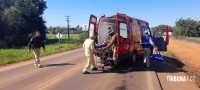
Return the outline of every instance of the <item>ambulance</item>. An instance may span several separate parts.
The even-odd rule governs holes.
[[[101,16],[99,20],[98,20],[96,16],[92,15],[90,16],[88,28],[88,36],[93,35],[97,38],[93,41],[96,43],[101,43],[106,40],[110,40],[111,38],[108,34],[108,27],[111,27],[115,34],[116,33],[117,33],[116,44],[116,52],[114,56],[115,56],[117,62],[119,63],[124,62],[135,63],[135,62],[139,56],[143,56],[143,52],[142,51],[143,49],[141,45],[140,44],[140,40],[143,35],[145,35],[142,33],[146,30],[148,31],[149,35],[151,35],[155,43],[160,51],[165,51],[167,50],[168,40],[169,40],[168,33],[168,26],[166,26],[158,27],[157,30],[153,31],[153,32],[150,30],[149,23],[146,21],[131,17],[124,14],[118,13],[115,15],[106,17],[105,15]],[[106,65],[110,65],[112,66],[114,61],[112,59],[113,55],[113,51],[112,49],[108,49],[108,50],[102,52],[98,52],[95,56],[100,57],[101,61],[101,63]]]

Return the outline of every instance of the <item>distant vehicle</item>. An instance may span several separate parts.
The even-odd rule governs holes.
[[[126,62],[135,63],[137,55],[138,56],[142,56],[143,54],[142,50],[143,50],[141,45],[140,44],[140,40],[143,35],[143,33],[146,29],[149,33],[150,36],[151,34],[154,39],[153,39],[155,42],[159,50],[165,51],[168,43],[168,30],[167,25],[165,28],[161,27],[157,27],[159,28],[154,32],[152,33],[149,27],[149,23],[143,20],[138,19],[128,16],[124,14],[117,13],[116,15],[111,16],[107,17],[103,16],[98,20],[97,19],[97,17],[93,15],[90,16],[88,30],[88,35],[95,35],[97,36],[95,42],[96,43],[100,43],[104,41],[105,40],[109,40],[110,38],[107,31],[108,27],[111,27],[117,35],[116,52],[115,56],[118,61],[121,62]],[[112,55],[113,52],[111,49],[105,52],[97,53],[97,56],[100,57],[101,61],[102,64],[107,65],[114,65],[112,64],[113,62],[112,58],[113,54]],[[158,38],[158,33],[161,31],[166,31],[161,34],[161,36],[165,39],[161,39],[159,36]]]

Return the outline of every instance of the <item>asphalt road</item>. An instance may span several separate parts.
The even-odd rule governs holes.
[[[82,49],[77,49],[75,50],[69,51],[47,56],[41,58],[41,64],[45,67],[41,68],[38,68],[33,65],[33,60],[31,60],[6,66],[4,67],[0,67],[0,90],[160,90],[165,89],[163,90],[168,90],[170,89],[166,89],[169,88],[167,83],[165,79],[165,75],[161,74],[158,77],[159,73],[158,73],[153,69],[155,68],[149,69],[145,69],[142,64],[143,63],[139,63],[132,67],[126,67],[116,70],[103,70],[99,69],[98,71],[91,71],[91,74],[84,75],[81,72],[83,68],[86,63],[86,59],[84,55],[84,53]],[[193,85],[192,87],[196,87],[192,84],[186,84],[190,87]],[[179,89],[172,89],[172,88],[169,90],[177,90]],[[171,86],[174,88],[176,88],[176,86]],[[183,89],[180,90],[184,90],[184,87]],[[194,89],[198,90],[197,88]],[[183,84],[179,85],[180,86]]]

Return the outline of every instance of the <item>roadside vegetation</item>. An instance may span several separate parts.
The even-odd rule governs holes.
[[[29,40],[32,36],[36,30],[41,32],[42,38],[43,39],[45,39],[46,31],[45,21],[42,16],[43,16],[43,12],[47,9],[46,2],[47,1],[41,0],[0,0],[0,48],[12,48],[18,46],[22,46],[26,45]]]
[[[174,28],[173,37],[176,39],[183,40],[187,40],[185,41],[191,42],[200,43],[200,21],[197,19],[193,19],[189,18],[185,19],[182,18],[180,19],[175,22],[176,24],[176,26]]]
[[[46,46],[46,52],[41,51],[42,56],[51,54],[64,51],[73,49],[81,47],[83,41],[87,36],[86,32],[82,32],[82,28],[78,25],[75,27],[70,27],[68,32],[68,28],[64,27],[58,27],[60,26],[54,27],[50,26],[48,29],[45,24],[47,22],[42,18],[44,11],[48,8],[46,5],[46,1],[44,0],[0,0],[0,65],[1,65],[22,61],[29,59],[34,58],[33,52],[29,53],[26,45],[27,45],[29,41],[34,35],[35,31],[40,31],[42,39],[45,42]],[[63,37],[60,41],[60,45],[59,43],[58,45],[59,41],[56,37],[57,32],[58,33],[62,33]],[[69,32],[70,34],[70,38],[68,41],[68,36],[65,34]],[[49,33],[51,34],[46,34]]]
[[[173,37],[173,38],[181,40],[185,40],[189,42],[192,42],[200,44],[200,37],[188,37],[184,36],[180,36],[178,37]]]
[[[87,37],[87,33],[85,32],[80,33],[82,34],[71,34],[70,36],[70,40],[67,39],[67,34],[64,34],[63,36],[63,40],[62,38],[59,45],[59,40],[57,39],[55,34],[47,34],[47,38],[48,38],[45,43],[46,45],[46,52],[43,51],[43,49],[41,49],[41,56],[49,55],[52,54],[65,51],[71,50],[82,47],[82,44],[86,37]],[[34,56],[32,52],[29,53],[27,47],[23,46],[25,47],[21,47],[9,49],[0,49],[0,65],[4,65],[6,64],[13,63],[26,60],[34,58]]]
[[[173,56],[174,56],[174,52],[173,52],[169,50],[167,50],[166,55]]]

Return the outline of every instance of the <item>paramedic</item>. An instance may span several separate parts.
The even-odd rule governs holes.
[[[141,39],[140,42],[143,48],[144,58],[144,64],[147,64],[145,65],[147,69],[148,68],[150,67],[150,57],[149,59],[151,52],[152,45],[156,51],[157,49],[157,48],[153,41],[152,40],[151,36],[149,35],[147,30],[144,31],[144,35]]]
[[[111,28],[111,27],[108,28],[108,32],[109,36],[113,37],[111,39],[110,45],[109,43],[106,47],[105,47],[101,50],[103,51],[110,48],[111,47],[112,47],[113,55],[113,60],[116,61],[115,52],[116,54],[116,46],[117,40],[116,42],[117,33],[115,34],[113,30]]]
[[[85,55],[87,59],[87,63],[82,72],[84,74],[88,74],[91,72],[88,72],[88,69],[91,67],[92,70],[97,70],[96,66],[95,65],[94,57],[93,56],[95,52],[97,52],[94,46],[94,39],[95,39],[94,35],[91,35],[88,39],[87,38],[83,44],[83,48],[85,49]]]

